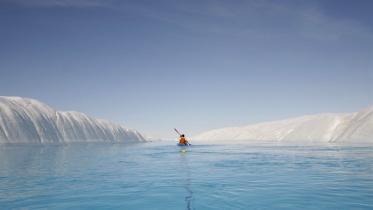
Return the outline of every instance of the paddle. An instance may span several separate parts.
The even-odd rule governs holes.
[[[174,129],[179,135],[183,135],[175,128]]]

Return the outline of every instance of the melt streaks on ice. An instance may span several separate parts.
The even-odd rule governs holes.
[[[103,120],[93,118],[78,112],[63,112],[57,111],[45,104],[33,99],[17,97],[8,97],[0,96],[0,143],[25,143],[80,142],[141,142],[146,140],[137,130],[128,129],[118,124]]]
[[[356,113],[326,113],[313,115],[309,115],[295,118],[249,125],[247,126],[223,128],[205,132],[193,137],[194,140],[217,141],[246,140],[280,141],[305,142],[373,142],[373,106]]]

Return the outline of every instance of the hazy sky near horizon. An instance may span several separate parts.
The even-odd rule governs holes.
[[[300,0],[269,1],[249,0],[132,0],[0,0],[0,95],[30,97],[44,102],[60,110],[74,110],[86,113],[92,116],[112,120],[136,129],[150,136],[171,138],[175,136],[172,129],[176,127],[191,135],[213,128],[233,126],[322,112],[351,112],[373,104],[373,12],[373,0],[318,0],[314,1]]]

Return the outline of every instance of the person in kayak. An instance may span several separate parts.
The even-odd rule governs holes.
[[[179,144],[189,145],[189,143],[186,139],[184,134],[181,134],[179,138]]]

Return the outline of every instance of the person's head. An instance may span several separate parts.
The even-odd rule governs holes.
[[[181,134],[180,137],[185,137],[185,135],[183,134]]]

